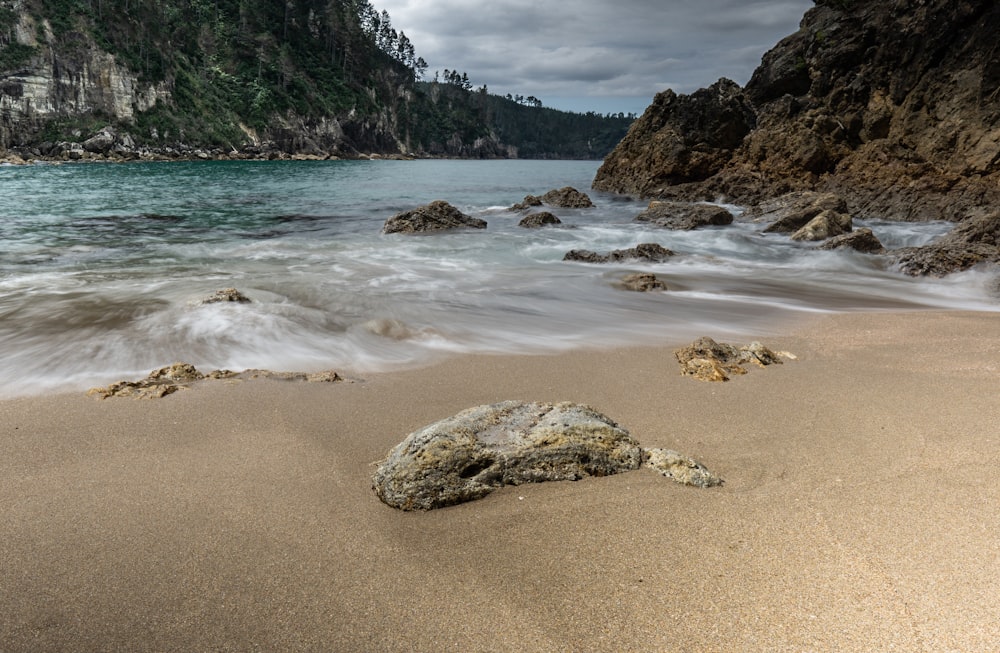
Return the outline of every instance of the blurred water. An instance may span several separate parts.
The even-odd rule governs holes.
[[[972,271],[940,280],[907,278],[888,268],[882,259],[851,252],[820,252],[749,222],[690,232],[672,232],[632,221],[645,204],[588,190],[599,163],[572,161],[355,161],[347,162],[206,162],[0,167],[0,397],[79,388],[145,375],[151,369],[183,359],[201,368],[312,370],[331,368],[359,373],[423,364],[442,354],[465,352],[547,352],[587,346],[680,341],[702,335],[724,337],[776,329],[787,318],[804,312],[932,308],[998,310],[985,275]],[[489,222],[488,230],[417,236],[381,235],[381,226],[390,215],[440,198]],[[533,231],[516,227],[520,216],[504,209],[524,197],[568,185],[590,193],[595,209],[552,209],[567,226]],[[655,241],[679,253],[667,262],[591,265],[561,261],[568,249],[610,250]],[[867,223],[888,247],[920,245],[949,230],[950,224]],[[629,271],[652,271],[670,286],[667,293],[627,293],[614,288],[614,282]],[[200,299],[230,285],[254,299],[251,304],[201,304]]]

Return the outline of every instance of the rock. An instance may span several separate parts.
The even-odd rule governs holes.
[[[953,230],[926,246],[904,248],[891,253],[903,272],[912,276],[943,276],[950,273],[965,270],[980,264],[1000,264],[1000,212],[970,219],[956,226]]]
[[[620,284],[626,290],[639,292],[664,291],[668,289],[665,283],[661,281],[654,275],[650,273],[633,273],[627,275],[622,278]]]
[[[116,141],[116,134],[115,129],[109,126],[104,128],[96,134],[82,143],[83,149],[91,153],[106,154],[111,151]]]
[[[864,253],[877,254],[881,254],[885,253],[885,249],[879,239],[875,236],[870,228],[860,228],[855,231],[831,238],[816,248],[820,250],[831,250],[849,248]]]
[[[706,468],[700,463],[675,451],[661,448],[649,448],[644,450],[644,465],[679,483],[704,488],[722,485],[724,481]]]
[[[681,373],[703,381],[718,382],[728,381],[731,375],[742,375],[748,373],[743,365],[749,362],[761,367],[782,363],[779,354],[756,342],[740,348],[729,344],[719,343],[708,337],[701,337],[690,345],[674,351],[681,368]]]
[[[562,224],[559,218],[551,213],[543,211],[530,214],[521,219],[518,226],[526,228],[539,228],[545,226]]]
[[[661,262],[675,255],[672,251],[656,243],[642,243],[633,248],[614,250],[605,255],[588,250],[571,250],[565,254],[563,260],[591,263],[598,263],[619,262],[631,260],[636,260],[652,262]]]
[[[543,205],[543,201],[541,197],[533,195],[527,195],[522,202],[513,205],[510,209],[512,211],[522,211],[527,210],[533,207],[538,207]]]
[[[211,295],[203,299],[201,303],[206,304],[226,302],[245,303],[249,303],[253,301],[235,288],[226,288],[217,291]]]
[[[635,121],[624,139],[605,159],[594,180],[593,187],[599,190],[638,195],[642,197],[657,196],[663,187],[705,180],[720,171],[728,162],[745,137],[756,124],[755,110],[737,83],[727,79],[721,79],[710,87],[688,95],[678,95],[671,90],[659,93],[641,117]]]
[[[591,199],[585,194],[570,186],[559,189],[553,189],[541,196],[527,195],[523,201],[512,206],[509,210],[516,211],[522,211],[545,204],[556,207],[567,208],[590,208],[594,206]]]
[[[638,222],[648,222],[664,228],[679,230],[691,230],[706,226],[719,226],[731,224],[734,216],[726,209],[716,205],[654,200],[649,204],[648,208],[634,219]]]
[[[756,222],[772,222],[763,232],[793,233],[803,228],[811,221],[825,211],[841,214],[846,214],[848,210],[846,202],[834,193],[801,192],[789,193],[751,207],[745,215]]]
[[[609,418],[586,406],[569,403],[531,403],[508,401],[471,408],[413,432],[391,450],[386,459],[379,464],[372,479],[374,493],[387,505],[404,510],[428,510],[482,498],[502,486],[545,481],[577,480],[589,476],[604,476],[637,469],[644,458],[640,446],[627,431]]]
[[[486,221],[468,216],[446,202],[438,200],[424,206],[408,211],[397,214],[386,221],[382,230],[384,234],[427,232],[464,228],[485,229],[487,225]]]
[[[591,263],[607,263],[610,259],[608,255],[603,255],[590,250],[571,250],[564,255],[563,260],[568,261]]]
[[[86,394],[102,399],[113,397],[129,397],[137,399],[146,399],[161,398],[180,390],[189,388],[194,383],[205,380],[238,380],[269,379],[308,382],[338,382],[344,379],[333,370],[312,373],[290,372],[275,372],[267,370],[249,369],[242,372],[236,372],[228,370],[214,370],[204,375],[189,363],[175,363],[175,364],[155,370],[145,378],[137,381],[120,381],[105,387],[91,388]]]
[[[852,218],[847,214],[829,210],[824,210],[791,236],[791,240],[802,241],[814,241],[825,240],[834,236],[839,236],[850,232],[853,228]]]
[[[956,221],[989,213],[1000,201],[1000,112],[995,101],[1000,90],[1000,68],[996,54],[996,34],[1000,27],[1000,5],[982,0],[957,3],[946,0],[888,0],[881,2],[818,0],[803,18],[798,29],[766,53],[744,89],[722,82],[688,95],[661,93],[601,166],[594,183],[596,189],[650,197],[705,200],[725,196],[727,201],[747,205],[791,191],[835,192],[849,198],[852,217],[921,221],[942,219]],[[967,261],[953,249],[944,268],[983,258],[974,245]],[[792,233],[806,224],[807,220],[786,231]]]
[[[544,194],[541,199],[546,204],[557,207],[568,208],[592,208],[594,205],[591,199],[585,194],[570,186],[567,186],[560,189],[551,190]]]

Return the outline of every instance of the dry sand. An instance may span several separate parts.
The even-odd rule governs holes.
[[[800,360],[751,372],[723,385],[680,378],[671,350],[678,345],[533,357],[464,357],[419,370],[380,375],[353,384],[212,383],[158,400],[98,399],[77,395],[0,402],[0,651],[998,651],[1000,643],[1000,314],[915,313],[826,316],[764,343],[797,354]],[[506,488],[480,501],[427,513],[405,513],[383,506],[370,491],[371,466],[410,431],[465,408],[506,399],[586,402],[622,423],[646,446],[669,446],[697,458],[728,481],[722,488],[702,490],[676,485],[647,469],[607,478]]]

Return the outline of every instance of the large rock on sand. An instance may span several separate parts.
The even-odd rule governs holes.
[[[574,480],[589,476],[603,476],[638,469],[643,461],[643,450],[626,430],[607,417],[586,406],[570,403],[531,403],[509,401],[471,408],[412,433],[390,451],[373,476],[373,490],[384,503],[403,510],[428,510],[482,498],[502,486],[545,481]]]
[[[386,221],[382,230],[384,234],[427,232],[466,228],[485,229],[487,225],[486,221],[466,215],[445,201],[438,200],[415,209],[397,214]]]

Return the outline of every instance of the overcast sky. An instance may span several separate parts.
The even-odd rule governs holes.
[[[687,93],[726,77],[744,85],[766,51],[793,31],[814,0],[576,0],[572,2],[541,0],[371,0],[375,9],[389,11],[393,27],[404,32],[428,64],[428,79],[445,68],[467,73],[475,88],[487,84],[490,93],[535,96],[546,106],[571,111],[642,113],[656,93],[670,87],[679,93]]]

